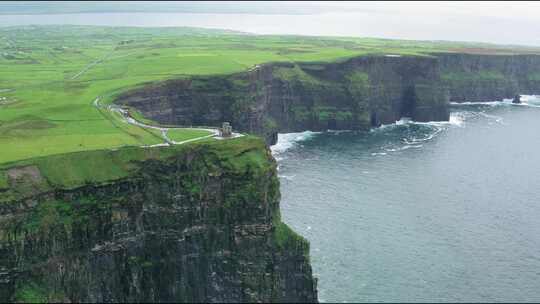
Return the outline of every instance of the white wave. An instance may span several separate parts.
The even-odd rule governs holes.
[[[390,129],[395,128],[395,127],[405,125],[413,121],[411,119],[407,117],[404,117],[399,120],[394,122],[394,123],[385,124],[381,124],[379,127],[373,128],[370,129],[370,132],[379,132]]]
[[[297,145],[298,142],[304,141],[309,139],[316,135],[322,133],[320,132],[304,131],[306,132],[292,133],[278,134],[278,140],[276,144],[270,147],[273,154],[277,154],[282,153]]]
[[[529,107],[540,108],[540,95],[521,95],[521,104],[514,104],[517,106],[525,106]]]
[[[496,101],[476,102],[450,102],[450,105],[455,106],[461,106],[480,105],[494,106],[507,105],[512,105],[512,99],[505,99],[502,101]]]
[[[520,101],[531,104],[537,103],[540,104],[540,95],[521,95]]]
[[[465,115],[469,112],[452,112],[449,117],[449,121],[436,121],[420,122],[414,121],[407,117],[404,117],[394,123],[390,124],[384,124],[377,128],[371,129],[371,131],[379,131],[387,129],[398,126],[411,125],[424,125],[428,126],[439,127],[447,125],[462,126],[464,122],[468,115]]]
[[[402,117],[401,119],[395,122],[395,124],[399,126],[400,125],[406,125],[406,124],[414,122],[411,118],[407,117]]]
[[[462,126],[464,122],[467,117],[467,112],[454,112],[450,114],[448,121],[436,121],[420,122],[414,121],[407,119],[396,122],[398,126],[401,125],[408,125],[406,124],[415,125],[421,125],[431,127],[435,129],[434,135],[442,131],[441,127],[450,125],[457,126]],[[431,135],[426,139],[431,139],[432,137]]]
[[[465,118],[460,111],[455,113],[451,113],[449,121],[441,121],[419,122],[414,121],[409,118],[403,118],[399,120],[392,124],[384,125],[371,131],[375,132],[379,132],[390,128],[403,126],[414,125],[420,125],[429,127],[433,130],[427,136],[420,138],[414,138],[410,139],[404,138],[401,140],[407,145],[396,150],[394,149],[386,150],[391,152],[405,149],[414,148],[418,148],[422,146],[418,144],[432,139],[440,133],[444,128],[446,126],[452,125],[457,126],[461,126]]]
[[[424,146],[422,145],[406,145],[401,147],[389,149],[385,149],[385,151],[392,152],[394,152],[406,150],[412,148],[420,148]]]
[[[390,124],[381,124],[380,126],[373,128],[370,129],[370,132],[379,132],[388,129],[390,129],[396,126],[395,122]]]
[[[431,140],[444,130],[449,126],[453,126],[462,127],[466,119],[470,116],[472,112],[463,111],[461,112],[453,112],[450,114],[449,121],[440,121],[418,122],[414,121],[407,117],[404,117],[392,124],[382,125],[378,128],[372,129],[371,132],[378,132],[394,128],[413,125],[419,125],[428,127],[428,130],[431,129],[424,137],[402,138],[402,141],[405,145],[395,148],[385,148],[385,152],[377,153],[371,153],[371,155],[385,155],[389,152],[393,152],[405,150],[413,148],[420,148],[424,146],[421,143]]]
[[[516,104],[512,103],[513,99],[511,98],[506,98],[501,101],[474,102],[450,102],[450,105],[455,106],[460,106],[481,105],[485,105],[494,107],[497,106],[523,106],[539,108],[540,106],[540,95],[521,95],[520,101],[521,99],[521,104]]]
[[[423,142],[427,141],[432,139],[442,131],[442,128],[436,128],[434,132],[430,134],[423,138],[414,138],[411,143],[414,144],[414,143]]]
[[[453,112],[455,113],[451,113],[449,119],[449,124],[457,126],[462,126],[466,118],[466,115],[463,113],[465,112]]]
[[[344,133],[353,132],[353,130],[333,130],[329,129],[328,128],[327,133],[329,133],[337,135]]]
[[[441,128],[436,128],[433,132],[424,137],[420,138],[405,139],[407,138],[402,139],[403,142],[408,145],[414,145],[418,144],[422,142],[428,141],[432,139],[440,133],[443,129]],[[417,147],[415,146],[414,146],[412,147]]]

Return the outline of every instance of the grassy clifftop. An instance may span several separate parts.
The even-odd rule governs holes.
[[[97,186],[112,183],[141,173],[141,163],[152,160],[165,162],[174,160],[174,156],[181,155],[199,154],[220,164],[220,167],[236,172],[267,170],[269,165],[266,146],[261,139],[250,136],[223,141],[205,141],[188,145],[183,145],[147,148],[127,147],[115,150],[98,150],[69,153],[29,159],[22,161],[7,163],[0,166],[0,202],[12,201],[37,194],[55,190],[68,190],[90,184]]]

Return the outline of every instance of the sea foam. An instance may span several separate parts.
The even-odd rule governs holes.
[[[521,104],[516,104],[512,103],[512,99],[504,99],[501,101],[497,101],[475,102],[450,102],[450,106],[468,106],[481,105],[494,107],[499,106],[522,106],[540,108],[540,95],[521,95],[520,101],[521,99]]]
[[[402,140],[405,145],[397,148],[386,149],[386,152],[394,152],[404,150],[411,148],[419,148],[423,146],[420,143],[431,140],[448,127],[463,127],[466,120],[479,115],[493,120],[497,123],[504,123],[501,117],[481,112],[469,111],[465,110],[463,111],[455,111],[450,114],[448,121],[438,121],[420,122],[414,121],[408,117],[404,117],[394,123],[384,124],[376,128],[372,128],[369,132],[384,132],[393,130],[394,128],[398,128],[416,125],[426,126],[432,129],[429,133],[422,137],[405,138]],[[276,159],[280,160],[279,155],[298,145],[298,143],[309,139],[322,132],[305,131],[305,132],[279,134],[277,143],[270,148]],[[521,95],[522,104],[512,104],[512,99],[506,99],[502,101],[480,102],[467,102],[457,103],[455,102],[449,103],[453,106],[467,106],[476,105],[499,106],[519,106],[540,107],[540,96],[536,95]],[[338,134],[351,131],[337,131],[329,130],[330,133]],[[375,153],[371,155],[386,155],[386,153]]]
[[[322,132],[305,131],[305,132],[294,133],[290,133],[278,134],[278,139],[277,143],[270,148],[273,154],[276,155],[284,152],[296,146],[299,142],[307,140],[318,134]]]

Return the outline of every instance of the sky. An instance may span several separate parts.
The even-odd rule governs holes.
[[[371,37],[425,40],[444,40],[489,42],[503,44],[519,44],[540,46],[540,2],[503,1],[497,2],[452,2],[406,1],[402,2],[338,1],[304,2],[300,1],[282,2],[241,2],[235,1],[213,2],[117,2],[56,2],[0,2],[0,25],[43,24],[83,24],[139,26],[194,26],[212,28],[222,28],[262,34],[286,34]],[[43,15],[12,15],[41,13]]]
[[[333,27],[335,32],[361,32],[369,35],[411,39],[480,41],[502,43],[512,43],[540,45],[540,2],[522,1],[470,1],[465,2],[445,1],[440,2],[422,1],[388,2],[369,2],[323,2],[318,5],[331,7],[335,6],[354,8],[355,12],[351,12],[350,15],[372,15],[363,20],[358,20],[358,24],[369,27],[369,29],[347,29],[347,25],[354,23],[347,19]]]

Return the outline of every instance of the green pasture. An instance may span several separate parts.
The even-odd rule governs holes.
[[[176,142],[180,142],[188,140],[195,138],[204,137],[213,134],[212,132],[204,130],[198,129],[191,129],[187,128],[185,129],[174,129],[168,130],[167,135],[170,139]]]
[[[367,38],[341,38],[286,36],[260,36],[228,31],[187,28],[146,28],[71,26],[26,26],[22,27],[0,27],[0,163],[53,154],[127,146],[156,144],[163,141],[157,133],[125,123],[117,116],[94,106],[93,101],[100,96],[102,103],[111,102],[115,93],[152,81],[196,75],[226,74],[246,70],[257,64],[279,61],[333,61],[366,54],[392,54],[425,55],[432,52],[475,46],[471,44],[403,41]],[[175,139],[184,140],[200,136],[200,133],[189,130],[172,132]]]

